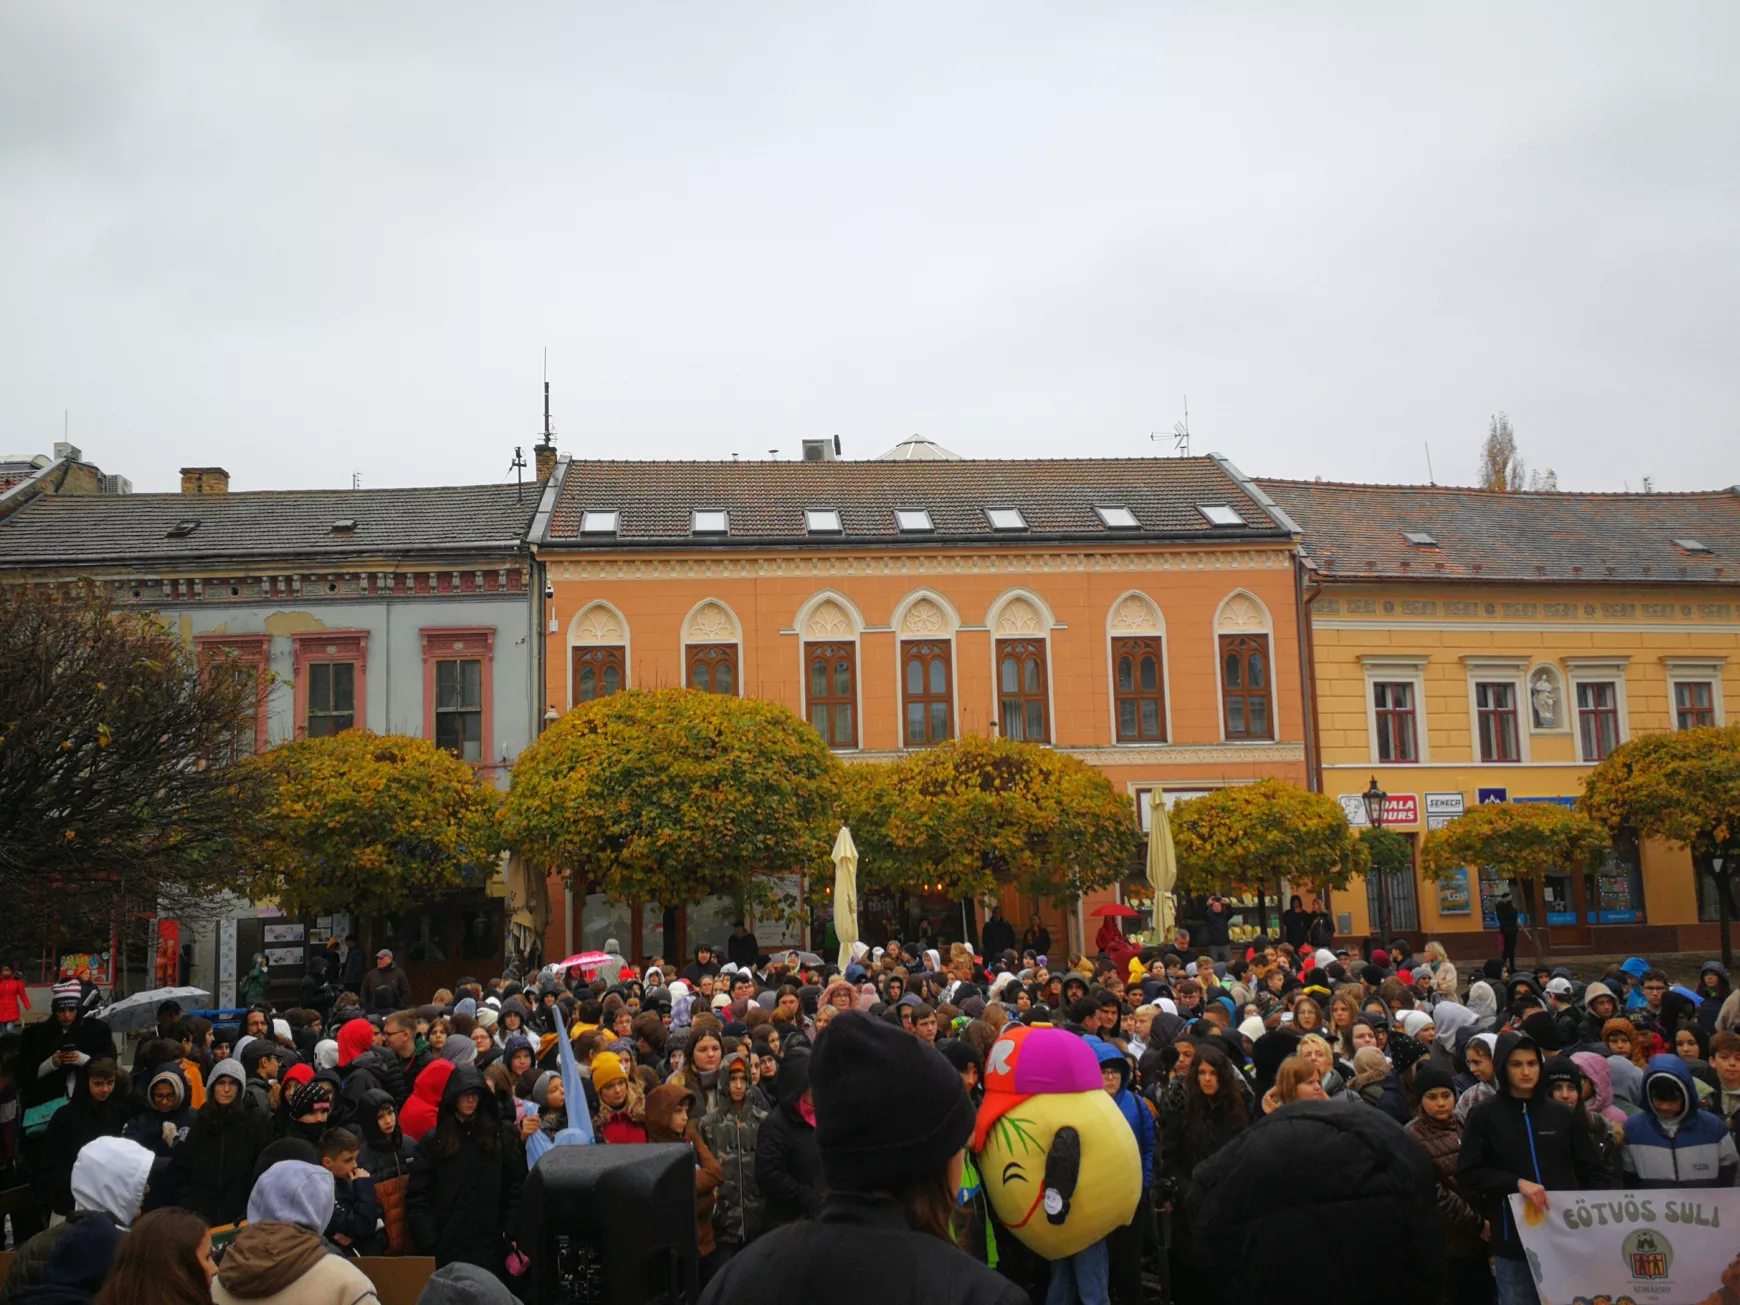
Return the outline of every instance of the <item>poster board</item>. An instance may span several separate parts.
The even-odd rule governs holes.
[[[1731,1187],[1627,1191],[1549,1192],[1546,1212],[1532,1207],[1518,1194],[1508,1198],[1543,1305],[1571,1305],[1577,1301],[1631,1301],[1639,1305],[1697,1305],[1730,1298],[1723,1287],[1740,1287],[1740,1246],[1735,1235],[1740,1226],[1740,1191]]]

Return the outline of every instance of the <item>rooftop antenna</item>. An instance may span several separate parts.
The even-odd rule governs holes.
[[[523,501],[523,471],[527,465],[520,446],[515,446],[513,459],[509,468],[516,473],[516,501]]]
[[[1429,484],[1435,486],[1435,476],[1433,470],[1430,456],[1429,441],[1423,441],[1428,468],[1428,476]]]
[[[1183,419],[1175,424],[1169,437],[1158,433],[1151,433],[1150,440],[1157,442],[1168,437],[1173,441],[1175,457],[1190,457],[1190,433],[1188,423],[1188,399],[1187,394],[1184,398],[1184,412]]]
[[[353,471],[351,488],[354,490],[360,490],[360,471]]]

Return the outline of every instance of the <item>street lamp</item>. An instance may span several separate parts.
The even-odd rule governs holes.
[[[1381,830],[1383,826],[1383,806],[1386,795],[1373,775],[1366,791],[1362,795],[1369,826],[1375,830]],[[1377,873],[1379,892],[1378,902],[1379,914],[1379,930],[1383,941],[1387,948],[1390,933],[1387,868],[1374,867]]]

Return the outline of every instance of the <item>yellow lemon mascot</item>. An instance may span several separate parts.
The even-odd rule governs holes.
[[[991,1206],[998,1219],[1035,1253],[1049,1260],[1067,1259],[1090,1246],[1134,1217],[1141,1191],[1141,1164],[1133,1131],[1104,1087],[1098,1059],[1086,1042],[1059,1027],[1014,1025],[1005,1030],[991,1048],[971,1146]]]

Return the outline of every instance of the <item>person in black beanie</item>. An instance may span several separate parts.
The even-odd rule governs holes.
[[[766,1234],[734,1257],[707,1286],[700,1305],[808,1305],[822,1295],[833,1305],[927,1299],[973,1305],[1026,1305],[1028,1294],[955,1246],[951,1231],[967,1142],[976,1116],[956,1068],[931,1045],[862,1012],[846,1011],[834,1019],[810,1058],[810,1083],[817,1143],[828,1194],[815,1221],[796,1222]]]

